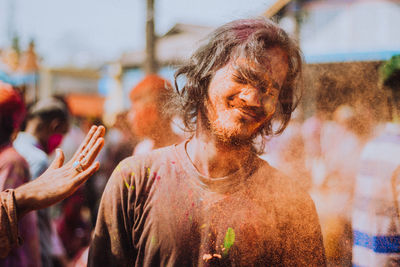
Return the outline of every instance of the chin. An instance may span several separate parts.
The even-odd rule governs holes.
[[[251,145],[255,137],[258,133],[258,130],[250,131],[243,126],[239,123],[232,123],[231,127],[227,127],[230,125],[219,125],[215,121],[211,126],[212,131],[217,137],[221,142],[232,145],[238,146]]]

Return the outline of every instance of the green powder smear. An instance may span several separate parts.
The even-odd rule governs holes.
[[[235,241],[235,234],[234,230],[230,227],[229,227],[226,233],[224,240],[224,248],[225,248],[224,252],[223,252],[225,256],[228,254],[229,250],[234,243]]]

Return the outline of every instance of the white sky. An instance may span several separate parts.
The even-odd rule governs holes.
[[[10,0],[0,0],[0,47],[9,46],[8,31],[10,12],[9,6],[12,1],[15,8],[13,19],[16,30],[21,40],[21,47],[25,48],[30,39],[34,38],[37,45],[37,50],[47,65],[63,65],[67,64],[82,65],[90,63],[116,59],[125,51],[143,48],[145,43],[145,12],[146,0]],[[217,26],[234,19],[258,15],[264,12],[274,0],[155,0],[156,16],[156,31],[161,34],[165,32],[178,22],[204,25]]]

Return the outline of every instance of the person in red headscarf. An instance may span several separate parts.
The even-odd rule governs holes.
[[[181,141],[181,137],[173,131],[171,127],[172,119],[172,115],[163,111],[165,106],[167,103],[169,98],[168,96],[172,87],[170,83],[166,80],[155,74],[147,76],[133,88],[130,94],[130,98],[132,103],[132,107],[128,115],[131,125],[132,132],[139,138],[142,140],[135,148],[133,155],[144,154],[154,149],[170,145]]]

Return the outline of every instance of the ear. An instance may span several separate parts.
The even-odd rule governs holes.
[[[61,124],[59,119],[56,118],[52,120],[49,125],[49,130],[53,133],[58,131],[60,127],[60,123]]]
[[[52,120],[49,126],[49,129],[54,133],[65,133],[68,129],[68,122],[60,120],[61,119],[56,118]]]
[[[17,129],[14,129],[11,135],[11,141],[14,141],[16,138],[19,132],[19,128],[15,128]]]

